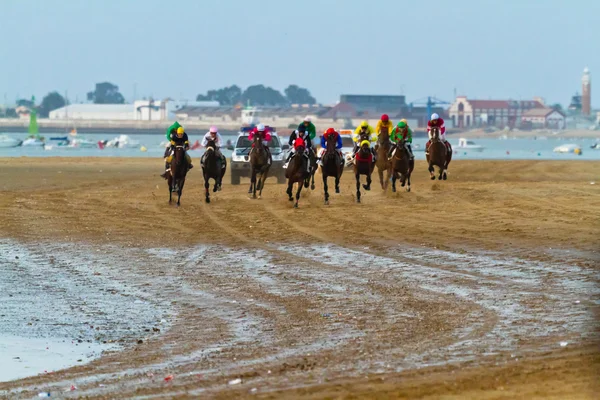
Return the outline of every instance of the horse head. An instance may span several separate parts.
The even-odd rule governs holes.
[[[263,135],[259,133],[258,133],[254,135],[253,140],[253,146],[257,151],[260,150],[264,150],[263,137]]]
[[[205,148],[206,148],[206,152],[212,151],[213,152],[215,151],[216,147],[215,141],[211,139],[208,139]]]
[[[440,131],[439,127],[431,127],[430,131],[431,139],[432,142],[439,142],[440,140]]]
[[[180,145],[175,146],[175,147],[173,159],[173,163],[176,165],[180,165],[183,161],[185,157],[185,150],[184,146]]]

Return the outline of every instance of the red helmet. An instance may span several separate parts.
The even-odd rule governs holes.
[[[303,139],[301,138],[297,138],[294,142],[294,148],[296,148],[301,147],[299,146],[305,147],[305,143]]]
[[[387,114],[383,114],[381,117],[381,121],[385,122],[389,121],[389,116]]]
[[[324,133],[327,135],[333,134],[336,133],[335,129],[333,128],[328,128],[326,132]]]

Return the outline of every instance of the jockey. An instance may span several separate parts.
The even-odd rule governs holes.
[[[321,138],[321,149],[318,156],[317,160],[318,164],[322,166],[322,157],[326,150],[327,146],[327,140],[329,136],[333,135],[336,139],[336,149],[340,157],[341,162],[344,163],[344,158],[341,149],[343,146],[341,135],[333,128],[328,128],[327,130]]]
[[[305,155],[308,155],[312,147],[312,139],[306,127],[301,123],[297,130],[294,130],[290,136],[288,143],[291,147],[291,149],[283,166],[283,168],[287,168],[288,164],[291,159],[295,154],[295,143],[296,139],[300,138],[305,141]]]
[[[361,136],[367,137],[371,144],[376,143],[378,138],[375,132],[374,128],[369,125],[368,121],[364,120],[359,127],[357,127],[352,137],[355,144],[353,151],[353,158],[359,149],[359,143],[362,143]],[[371,151],[373,155],[373,161],[375,161],[376,154],[372,145],[371,147]]]
[[[438,127],[440,131],[440,138],[443,144],[444,143],[446,147],[448,152],[452,151],[450,146],[446,139],[445,134],[446,129],[444,125],[444,121],[437,113],[433,113],[430,120],[427,125],[427,129],[429,137],[429,140],[426,145],[426,149],[428,149],[431,142],[431,134],[430,132],[432,127]]]
[[[314,140],[316,136],[316,130],[315,125],[311,122],[311,118],[307,116],[308,117],[305,117],[302,123],[298,126],[297,131],[301,132],[303,128],[309,135],[311,141],[311,145],[310,146],[307,142],[307,148],[312,148],[312,140]]]
[[[308,155],[307,146],[308,142],[306,142],[303,138],[299,137],[295,139],[293,143],[293,147],[294,153],[298,152],[300,147],[304,147],[304,150],[303,155],[306,159],[307,160],[306,167],[307,171],[306,171],[310,176],[311,166],[310,159]],[[286,162],[285,168],[287,168],[287,166],[288,162]]]
[[[209,140],[213,141],[216,147],[214,150],[218,160],[219,165],[219,169],[224,168],[226,164],[226,160],[220,149],[223,145],[223,141],[221,136],[218,132],[218,128],[215,126],[211,126],[209,130],[205,135],[202,141],[201,145],[206,148]],[[204,157],[206,154],[206,152],[202,155],[201,164],[204,165]]]
[[[378,135],[385,131],[389,134],[391,134],[391,132],[394,128],[393,123],[389,118],[388,114],[383,114],[380,119],[377,123],[375,130],[376,134]]]
[[[264,146],[268,155],[268,164],[271,164],[272,158],[270,151],[269,146],[271,139],[270,129],[267,129],[263,124],[259,124],[249,132],[248,139],[252,142],[254,139],[254,135],[260,135]],[[254,142],[252,148],[249,154],[251,154],[254,147]]]
[[[402,119],[397,125],[390,133],[390,140],[394,143],[390,149],[388,156],[390,158],[392,157],[398,145],[398,144],[402,143],[407,151],[411,160],[414,159],[414,155],[412,149],[410,145],[412,142],[412,131],[408,125],[406,120]]]
[[[173,153],[176,146],[183,146],[186,151],[185,156],[186,161],[188,165],[188,169],[192,169],[193,167],[191,158],[187,152],[189,148],[189,139],[182,126],[179,126],[176,130],[176,132],[171,132],[169,136],[170,144],[168,155],[165,160],[166,164],[166,171],[160,176],[167,179],[167,172],[169,172],[169,168]]]

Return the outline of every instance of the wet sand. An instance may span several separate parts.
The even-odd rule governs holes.
[[[190,172],[179,209],[169,205],[166,184],[160,177],[161,160],[133,159],[0,159],[0,237],[10,240],[22,251],[35,252],[42,268],[61,270],[61,280],[102,287],[133,304],[141,299],[160,311],[121,334],[107,323],[97,341],[109,336],[123,347],[121,352],[109,352],[88,364],[50,374],[0,384],[0,391],[19,397],[76,384],[79,390],[64,395],[110,398],[145,396],[168,397],[353,398],[593,398],[600,390],[597,377],[600,370],[598,315],[599,306],[600,162],[462,161],[451,163],[448,181],[430,181],[424,163],[417,162],[411,193],[382,193],[378,183],[355,204],[353,179],[348,169],[342,179],[342,194],[332,195],[329,207],[324,205],[319,175],[316,191],[304,194],[296,211],[286,199],[284,186],[268,180],[261,200],[248,199],[246,181],[231,187],[228,174],[222,191],[212,195],[212,204],[205,204],[199,167]],[[240,385],[227,383],[241,377]],[[100,318],[88,311],[91,321]]]

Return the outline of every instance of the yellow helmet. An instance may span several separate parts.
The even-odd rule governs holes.
[[[365,145],[370,146],[370,142],[368,140],[364,140],[360,143],[360,147],[364,146]]]
[[[404,122],[407,126],[408,124],[407,120],[403,118],[403,119],[400,120],[400,122]]]
[[[177,132],[176,132],[178,136],[182,136],[184,132],[184,128],[180,126],[180,127],[177,128]]]
[[[363,120],[360,126],[364,128],[368,127],[369,126],[368,121],[364,120],[364,122]]]

